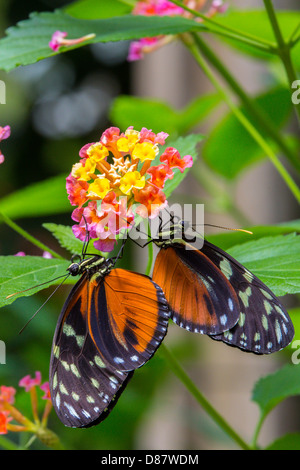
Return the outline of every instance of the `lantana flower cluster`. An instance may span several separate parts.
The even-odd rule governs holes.
[[[138,131],[130,127],[123,133],[117,127],[112,127],[104,131],[99,141],[87,144],[79,151],[80,161],[74,164],[66,183],[68,198],[73,206],[77,206],[72,214],[72,218],[77,224],[72,227],[76,237],[83,241],[88,237],[94,240],[94,247],[103,252],[111,252],[115,245],[117,236],[123,231],[132,228],[136,216],[154,218],[167,204],[164,188],[166,181],[173,178],[175,168],[182,172],[187,168],[192,166],[193,161],[190,155],[181,157],[179,151],[172,147],[168,147],[159,155],[159,146],[164,145],[168,135],[164,132],[155,133],[145,128]]]
[[[41,374],[38,370],[33,378],[29,375],[22,378],[19,382],[19,386],[22,387],[29,393],[31,402],[33,421],[22,414],[15,405],[15,396],[17,391],[14,387],[2,385],[0,387],[0,434],[7,434],[9,431],[14,432],[29,432],[35,434],[42,442],[51,447],[56,447],[58,440],[56,435],[46,427],[49,415],[52,409],[52,405],[49,386],[49,382],[41,383]],[[37,391],[37,387],[41,389],[45,394],[41,397],[45,401],[45,405],[42,417],[40,420],[38,413],[39,400]]]
[[[191,13],[168,0],[143,0],[137,2],[132,12],[133,15],[155,16],[183,16],[188,18],[192,17]],[[133,41],[130,45],[128,56],[128,61],[134,61],[142,59],[146,53],[152,52],[174,40],[176,36],[172,35],[162,36],[155,37],[143,38],[137,41]],[[227,10],[227,5],[223,3],[223,0],[212,0],[204,13],[209,19],[219,13],[223,13]],[[207,4],[207,0],[183,0],[183,3],[189,8],[196,11],[202,10]],[[197,21],[202,21],[202,18],[196,18]]]

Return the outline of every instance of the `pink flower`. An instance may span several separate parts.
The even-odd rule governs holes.
[[[76,205],[80,206],[84,204],[87,200],[87,190],[89,186],[87,182],[82,180],[78,180],[75,178],[70,174],[67,178],[66,181],[66,187],[68,195],[68,198],[71,204],[71,205],[76,206]]]
[[[218,13],[222,13],[221,14],[226,12],[228,8],[228,4],[224,4],[223,0],[213,0],[211,7],[209,11],[208,16],[213,16]]]
[[[135,6],[132,11],[132,15],[138,15],[151,16],[155,15],[162,16],[174,16],[179,15],[184,17],[191,18],[192,14],[168,0],[142,0],[136,2]],[[145,54],[153,51],[173,40],[177,36],[168,35],[149,38],[143,38],[130,44],[127,60],[130,61],[134,61],[142,59]],[[206,17],[212,17],[219,13],[223,13],[226,11],[227,7],[222,0],[213,0],[211,5],[205,13]],[[183,3],[192,10],[199,10],[203,8],[207,2],[207,0],[183,0]],[[199,21],[203,21],[202,19],[198,19]]]
[[[136,202],[142,203],[137,208],[135,212],[144,218],[148,218],[146,217],[152,218],[156,217],[161,210],[167,205],[166,197],[163,191],[159,188],[150,184],[144,188],[140,190],[133,190]]]
[[[49,46],[53,51],[57,51],[61,45],[61,44],[63,40],[67,35],[67,32],[55,31],[52,36],[50,43],[49,41]]]
[[[88,154],[86,153],[87,151],[90,147],[90,146],[95,144],[95,142],[86,144],[80,149],[79,154],[80,158],[84,159],[88,158]]]
[[[42,399],[47,400],[51,400],[50,391],[49,382],[46,382],[40,386],[40,389],[45,393],[43,397],[42,395]]]
[[[184,10],[173,3],[167,0],[153,0],[149,1],[138,1],[135,6],[132,13],[138,15],[145,15],[149,16],[154,15],[159,15],[163,16],[167,15],[171,16],[172,15],[178,15],[182,14]]]
[[[0,142],[10,137],[11,131],[11,130],[10,126],[7,125],[3,127],[0,126]],[[2,153],[0,149],[0,164],[2,164],[3,163],[5,159],[3,154]]]
[[[130,43],[128,55],[127,60],[131,62],[138,60],[143,59],[145,54],[149,52],[153,52],[156,49],[160,47],[160,42],[159,38],[153,37],[149,37],[151,38],[143,38],[138,41],[134,41]]]
[[[22,378],[19,382],[19,386],[24,387],[26,392],[27,392],[32,388],[38,385],[40,385],[41,381],[41,374],[38,370],[35,374],[35,378],[32,379],[30,375],[28,375]]]
[[[2,405],[6,403],[13,404],[15,400],[15,396],[16,390],[14,387],[8,387],[3,385],[1,386],[0,387],[0,410]]]
[[[89,34],[77,39],[68,39],[70,40],[65,39],[68,34],[67,32],[63,32],[58,30],[54,32],[51,39],[49,43],[49,47],[54,51],[57,52],[60,47],[63,46],[70,46],[75,45],[94,38],[97,35],[93,34]]]
[[[193,164],[193,160],[191,155],[187,155],[181,158],[178,150],[172,147],[168,147],[160,157],[160,161],[163,162],[167,163],[170,168],[179,168],[182,174],[183,172],[186,168],[190,168]]]
[[[7,425],[13,418],[10,416],[8,411],[0,411],[0,435],[2,435],[7,434],[8,430]]]
[[[160,164],[160,165],[154,167],[150,167],[147,171],[147,173],[151,175],[150,182],[154,185],[160,188],[163,188],[167,179],[171,179],[175,176],[174,175],[173,171],[169,168],[169,166],[164,164]]]
[[[107,233],[107,236],[108,237],[99,239],[94,242],[94,247],[98,250],[102,252],[111,252],[114,248],[116,243],[116,239],[110,234]]]
[[[157,143],[161,145],[165,145],[165,141],[168,137],[170,135],[164,132],[160,132],[157,134],[148,129],[143,127],[140,132],[140,142],[147,142]]]

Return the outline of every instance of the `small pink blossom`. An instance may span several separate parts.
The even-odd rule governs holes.
[[[164,188],[165,182],[169,179],[173,179],[174,175],[173,171],[168,167],[170,166],[163,164],[162,164],[155,167],[150,167],[147,171],[147,173],[151,175],[150,182],[154,185],[160,188]]]
[[[147,142],[157,143],[161,145],[165,145],[165,141],[168,137],[170,135],[164,132],[160,132],[156,134],[150,130],[146,129],[148,128],[143,127],[140,132],[140,142]]]
[[[154,37],[151,37],[147,38],[143,38],[138,41],[134,41],[130,43],[127,60],[131,62],[143,59],[145,54],[153,51],[160,46],[160,42],[159,38]]]
[[[182,16],[188,18],[192,18],[192,14],[184,9],[167,0],[141,0],[136,2],[135,6],[132,11],[132,15],[154,16]],[[130,61],[136,61],[142,59],[146,53],[152,52],[163,46],[176,38],[176,35],[162,35],[157,37],[143,38],[137,41],[133,41],[130,45],[127,60]],[[203,14],[209,18],[224,13],[227,9],[227,4],[224,4],[223,0],[213,0],[211,4]],[[207,0],[183,0],[183,4],[192,10],[198,11],[202,9],[206,6]],[[202,19],[197,18],[196,20],[202,22]]]
[[[10,126],[7,125],[3,127],[0,126],[0,142],[10,137],[11,131],[11,130]],[[3,163],[5,159],[3,154],[2,153],[0,149],[0,164],[2,164]]]
[[[193,161],[192,156],[188,155],[181,157],[180,154],[177,149],[176,149],[172,147],[168,147],[160,157],[160,161],[163,162],[167,163],[170,168],[178,168],[182,174],[186,168],[190,168],[193,164]]]
[[[61,46],[70,46],[75,45],[94,38],[97,35],[93,34],[89,34],[84,36],[80,38],[72,39],[65,39],[68,34],[67,32],[63,32],[58,30],[54,32],[51,39],[49,43],[49,47],[54,51],[57,52]]]
[[[224,3],[223,0],[213,0],[211,7],[209,11],[209,15],[207,16],[213,16],[218,13],[220,13],[222,14],[226,12],[228,8],[228,4]]]
[[[42,397],[42,399],[47,400],[51,400],[50,391],[49,382],[46,382],[40,386],[40,389],[45,393]]]
[[[52,36],[50,43],[49,41],[49,46],[53,51],[57,51],[62,44],[63,39],[67,36],[67,32],[57,31],[55,31]]]
[[[12,421],[13,418],[10,416],[8,411],[0,411],[0,435],[2,435],[7,434],[8,430],[8,426],[7,426],[10,421]]]
[[[1,386],[0,387],[0,410],[2,405],[6,403],[13,404],[15,400],[15,396],[16,390],[14,387],[8,387],[3,385]]]
[[[19,381],[19,385],[20,387],[24,387],[26,392],[30,391],[30,389],[36,386],[41,384],[41,374],[38,370],[35,374],[35,378],[32,379],[30,375],[28,375],[24,377]]]

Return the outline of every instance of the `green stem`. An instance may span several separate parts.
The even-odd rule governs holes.
[[[9,217],[2,213],[0,213],[0,220],[2,219],[3,222],[15,231],[20,235],[39,248],[43,251],[47,251],[48,252],[54,257],[60,259],[64,259],[64,258],[38,240],[23,229],[9,218]]]
[[[168,363],[173,372],[185,386],[188,390],[195,398],[197,401],[208,414],[223,430],[229,436],[244,450],[250,450],[251,448],[234,430],[227,422],[215,409],[208,401],[205,397],[199,390],[174,357],[164,344],[162,344],[159,349],[159,352],[162,353],[165,359]]]
[[[148,261],[146,269],[145,274],[149,276],[150,274],[153,261],[153,243],[149,243],[148,246]],[[151,231],[149,221],[148,222],[147,227],[147,231],[149,239],[151,239]]]
[[[204,56],[223,78],[234,94],[238,96],[241,102],[255,120],[274,141],[296,169],[300,172],[300,162],[299,158],[289,146],[284,139],[276,127],[275,127],[270,119],[248,95],[239,84],[221,61],[207,45],[197,34],[194,38],[197,45]]]
[[[265,418],[265,414],[261,414],[261,415],[257,423],[254,434],[252,440],[251,448],[255,449],[257,448],[257,444],[258,436],[263,424]]]
[[[291,34],[287,42],[287,44],[290,46],[291,50],[300,38],[300,36],[296,36],[300,28],[300,21],[298,24]]]
[[[219,82],[199,52],[196,43],[202,45],[202,40],[197,36],[195,37],[196,42],[188,42],[185,40],[186,45],[195,59],[209,79],[221,95],[235,116],[238,120],[253,138],[265,153],[273,164],[287,185],[298,202],[300,203],[300,190],[292,178],[273,151],[273,150],[257,130],[237,106],[233,103],[231,99],[224,90],[223,86]]]
[[[223,35],[225,35],[227,31],[229,33],[228,37],[236,39],[248,44],[248,45],[256,47],[267,52],[273,52],[274,43],[264,39],[257,37],[253,35],[233,28],[220,23],[209,17],[204,14],[190,8],[184,4],[180,1],[176,0],[172,0],[170,1],[183,9],[188,12],[195,17],[201,18],[205,23],[208,23],[221,30]],[[214,30],[214,34],[219,32]]]
[[[264,3],[274,35],[276,39],[278,48],[277,49],[277,53],[280,58],[285,70],[288,80],[290,88],[291,84],[297,79],[297,76],[292,62],[290,50],[290,44],[286,43],[283,37],[276,15],[273,5],[271,0],[264,0]],[[294,106],[298,120],[300,126],[300,108],[296,103]]]
[[[19,450],[19,446],[14,443],[5,437],[1,435],[0,436],[0,447],[7,450]]]

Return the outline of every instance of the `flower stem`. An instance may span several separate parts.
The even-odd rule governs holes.
[[[297,78],[293,63],[292,62],[290,50],[291,47],[289,43],[286,43],[282,35],[281,31],[276,15],[273,5],[271,0],[264,0],[264,4],[266,9],[273,32],[277,42],[277,53],[284,67],[288,80],[290,86]],[[296,103],[294,106],[296,113],[299,125],[300,125],[300,108]]]
[[[146,269],[145,274],[149,276],[150,274],[153,261],[153,243],[149,243],[148,246],[148,261]],[[147,227],[147,231],[149,239],[151,239],[151,231],[149,221],[148,222]]]
[[[44,244],[31,235],[10,219],[9,217],[2,213],[0,213],[0,220],[1,222],[1,218],[3,222],[15,231],[20,235],[39,248],[44,251],[46,251],[50,253],[53,257],[60,259],[64,259],[64,258]]]
[[[298,202],[300,203],[300,190],[289,173],[287,171],[269,145],[257,130],[241,111],[233,102],[224,90],[223,86],[221,85],[200,53],[197,44],[202,48],[203,42],[198,36],[192,36],[196,41],[189,41],[185,40],[186,45],[204,72],[221,95],[235,116],[265,153],[271,161],[283,179]]]
[[[252,444],[251,445],[253,449],[255,449],[257,448],[257,444],[258,436],[259,434],[265,419],[266,415],[263,413],[262,413],[257,423],[252,440]]]
[[[220,414],[216,410],[208,401],[205,397],[199,390],[177,361],[173,355],[166,347],[163,343],[159,348],[159,352],[162,353],[165,359],[168,363],[173,372],[185,386],[189,391],[193,395],[197,401],[208,414],[223,430],[229,436],[244,450],[250,450],[251,448],[234,430]]]
[[[218,22],[206,15],[190,8],[181,1],[177,0],[171,0],[171,2],[182,8],[193,16],[203,19],[204,24],[207,23],[217,28],[221,31],[223,36],[226,36],[232,39],[238,40],[249,45],[257,48],[266,52],[273,52],[274,43],[271,42],[262,38],[257,37],[251,34],[247,33],[243,31],[237,30],[224,24]],[[217,30],[208,30],[218,35],[219,31]]]
[[[204,56],[223,78],[234,93],[239,98],[241,102],[255,120],[267,134],[271,137],[291,163],[300,172],[300,162],[299,158],[290,147],[269,118],[248,95],[239,84],[221,61],[200,37],[199,35],[195,35],[194,39],[199,49]]]

